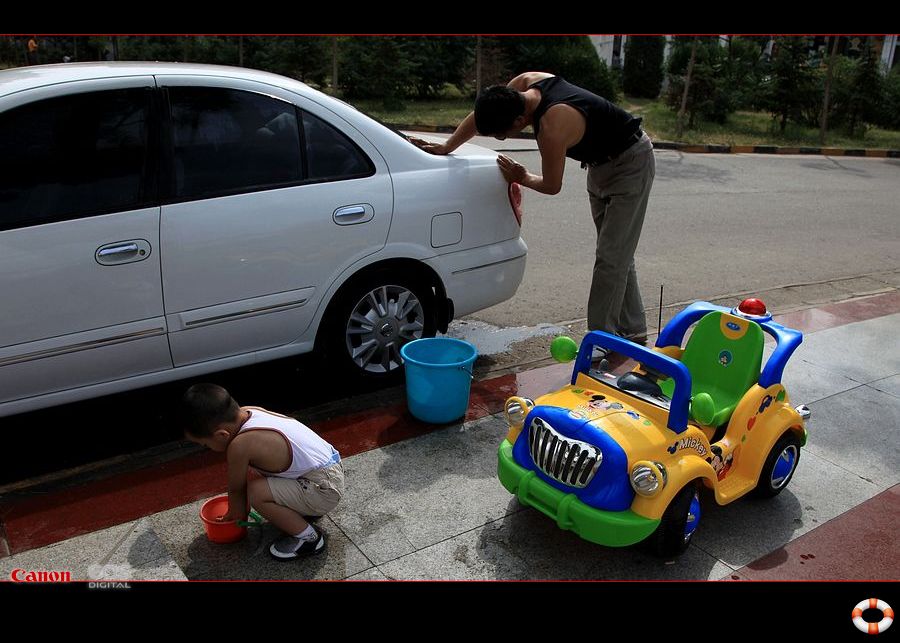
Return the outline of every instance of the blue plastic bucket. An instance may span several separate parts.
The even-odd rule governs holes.
[[[442,337],[417,339],[404,345],[401,350],[406,372],[406,387],[408,407],[414,417],[429,423],[447,423],[462,417],[468,408],[473,364],[477,356],[477,349],[470,343],[456,339]]]

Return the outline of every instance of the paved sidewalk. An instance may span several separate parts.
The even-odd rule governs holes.
[[[222,492],[225,485],[224,466],[218,454],[198,454],[152,469],[0,498],[0,578],[8,580],[13,569],[70,571],[73,579],[127,580],[272,579],[456,579],[737,580],[741,579],[900,580],[900,542],[895,538],[900,521],[900,297],[897,292],[774,316],[777,322],[804,330],[804,341],[788,364],[784,379],[793,404],[807,403],[812,411],[809,441],[790,486],[772,501],[743,499],[724,507],[716,506],[710,493],[703,495],[703,520],[688,551],[674,562],[652,558],[636,548],[603,548],[560,530],[543,515],[518,503],[496,480],[497,448],[507,429],[499,408],[509,394],[536,396],[567,383],[572,365],[556,365],[475,383],[466,422],[442,427],[427,426],[409,417],[400,405],[387,405],[315,426],[344,453],[348,493],[337,509],[319,523],[330,537],[327,555],[281,564],[270,559],[266,548],[277,532],[269,525],[250,530],[246,540],[229,546],[208,543],[197,513],[205,498]]]

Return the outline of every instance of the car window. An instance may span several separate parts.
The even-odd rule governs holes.
[[[148,178],[148,128],[151,90],[142,88],[76,94],[44,100],[15,108],[0,114],[0,230],[136,208],[154,197]]]
[[[179,198],[200,198],[277,187],[296,183],[304,179],[296,108],[290,103],[264,95],[244,91],[216,88],[173,87],[168,89],[173,127],[175,196]]]
[[[304,135],[308,166],[308,178],[312,180],[334,180],[358,178],[374,174],[374,166],[368,158],[357,146],[338,130],[319,118],[303,111]]]

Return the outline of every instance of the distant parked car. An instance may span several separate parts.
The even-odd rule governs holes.
[[[249,69],[187,64],[137,63],[73,63],[0,70],[0,416],[320,349],[361,377],[382,378],[398,373],[402,343],[446,330],[450,320],[510,299],[522,280],[527,249],[520,236],[517,197],[501,176],[492,151],[468,144],[450,156],[433,156],[345,103],[289,78]]]

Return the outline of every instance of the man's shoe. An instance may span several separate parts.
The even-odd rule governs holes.
[[[326,549],[327,544],[324,532],[317,530],[318,538],[315,540],[304,540],[288,535],[278,539],[273,542],[269,550],[272,557],[279,561],[283,561],[294,560],[298,558],[320,554]]]

